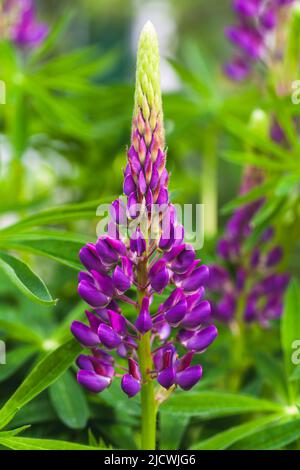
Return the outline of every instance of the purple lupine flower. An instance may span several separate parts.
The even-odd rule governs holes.
[[[252,232],[251,222],[253,217],[265,201],[259,200],[247,204],[236,210],[227,224],[224,237],[218,241],[218,255],[224,261],[224,266],[214,265],[210,267],[210,275],[208,283],[208,287],[212,293],[215,293],[215,301],[212,306],[212,312],[214,317],[221,321],[232,322],[236,317],[240,296],[245,296],[245,306],[243,314],[244,320],[248,322],[258,322],[264,327],[269,326],[270,321],[281,316],[283,309],[283,296],[289,281],[288,275],[278,272],[278,266],[283,256],[283,248],[274,242],[275,235],[273,227],[269,227],[263,232],[257,245],[246,255],[244,250],[246,241]],[[245,172],[240,193],[245,194],[264,180],[262,171],[254,167],[248,167]]]
[[[34,0],[4,0],[2,10],[0,6],[0,12],[3,17],[3,30],[0,34],[14,42],[18,46],[22,48],[33,48],[39,46],[44,41],[48,34],[49,29],[47,24],[38,22],[36,15]]]
[[[270,40],[277,25],[280,14],[282,9],[291,5],[295,0],[233,0],[233,9],[237,16],[237,21],[235,25],[230,26],[225,29],[225,35],[232,44],[238,51],[238,55],[231,61],[224,65],[224,73],[231,79],[235,81],[242,81],[250,74],[253,67],[257,61],[263,61],[268,62],[268,57],[271,53],[273,57],[280,55],[276,41],[272,41],[272,46],[270,50]]]
[[[198,364],[192,364],[192,360],[207,349],[217,336],[217,329],[211,322],[211,310],[209,302],[204,299],[204,286],[207,282],[209,274],[207,266],[202,265],[191,245],[184,243],[184,230],[177,219],[175,208],[169,200],[162,109],[159,80],[159,59],[156,35],[153,27],[149,22],[142,32],[138,51],[135,102],[131,143],[127,154],[128,160],[124,173],[125,204],[121,197],[111,204],[109,227],[114,229],[107,235],[101,236],[96,243],[89,243],[80,250],[79,257],[86,270],[79,274],[78,293],[91,308],[86,312],[88,325],[74,320],[70,329],[82,346],[90,350],[90,355],[80,355],[77,361],[79,369],[77,381],[89,390],[97,393],[108,387],[115,376],[121,376],[121,387],[128,397],[134,397],[149,380],[155,380],[165,389],[178,386],[185,390],[192,388],[202,378],[202,367]],[[153,296],[161,296],[158,308],[152,308]],[[123,226],[133,224],[134,229],[123,235]],[[176,347],[187,351],[180,359]],[[146,224],[135,224],[138,214]],[[152,216],[159,215],[154,224]],[[132,311],[127,317],[128,308]],[[145,360],[149,369],[145,368]],[[126,310],[122,307],[127,303]]]

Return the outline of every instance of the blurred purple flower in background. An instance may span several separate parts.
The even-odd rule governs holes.
[[[138,50],[135,99],[131,145],[128,151],[127,165],[124,171],[124,190],[126,203],[119,199],[113,202],[111,208],[110,235],[102,235],[95,244],[89,243],[80,250],[80,259],[87,271],[80,272],[78,292],[91,308],[86,313],[89,325],[76,321],[71,326],[72,333],[84,347],[90,349],[90,354],[79,356],[77,363],[79,367],[78,382],[93,392],[100,392],[110,385],[114,375],[122,376],[121,388],[131,398],[155,379],[166,390],[177,385],[186,391],[194,386],[202,377],[202,367],[198,364],[192,365],[193,356],[205,351],[217,336],[217,328],[211,324],[209,303],[204,300],[204,286],[208,280],[209,272],[207,266],[201,264],[192,246],[183,242],[184,230],[177,220],[175,208],[169,201],[168,190],[168,175],[165,165],[166,161],[159,70],[159,55],[156,35],[152,25],[148,22],[142,32]],[[134,221],[143,215],[147,226],[140,224],[132,232],[129,239],[121,234],[123,225]],[[152,236],[154,204],[162,209],[155,229],[156,237]],[[151,304],[157,295],[159,300],[151,313]],[[182,357],[178,355],[177,348],[182,351]],[[165,230],[165,221],[170,230]]]
[[[4,0],[1,13],[2,18],[1,25],[0,35],[11,40],[19,47],[24,48],[33,48],[39,46],[44,41],[48,34],[48,28],[47,24],[38,22],[36,15],[34,0]]]
[[[267,327],[271,320],[277,319],[282,315],[283,307],[283,296],[289,281],[289,275],[278,272],[278,266],[283,256],[283,250],[281,246],[274,244],[274,231],[272,227],[267,227],[262,234],[256,245],[247,254],[245,246],[252,232],[252,219],[263,204],[263,199],[247,204],[237,209],[232,216],[227,224],[224,237],[219,240],[217,249],[219,257],[224,261],[224,266],[216,265],[210,266],[210,275],[208,285],[209,289],[216,294],[216,299],[212,306],[212,312],[214,317],[221,321],[245,320],[247,322],[258,322],[262,327]],[[263,172],[255,167],[247,167],[244,175],[240,194],[246,194],[252,189],[263,182]]]
[[[233,80],[238,81],[244,80],[250,73],[255,62],[260,61],[266,61],[270,54],[276,55],[276,42],[272,41],[281,12],[286,7],[290,6],[295,0],[233,0],[233,9],[237,16],[237,24],[227,27],[224,34],[237,50],[235,56],[231,62],[225,64],[224,69],[227,76]]]

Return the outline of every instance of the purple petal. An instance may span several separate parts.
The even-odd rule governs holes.
[[[93,332],[91,328],[81,322],[77,321],[73,321],[71,325],[71,331],[72,333],[79,342],[84,346],[88,347],[92,347],[96,346],[100,343],[98,335],[94,332]]]
[[[168,367],[160,372],[157,378],[158,383],[163,387],[166,389],[169,389],[175,382],[175,372],[174,367]]]
[[[191,329],[199,327],[203,322],[207,322],[210,319],[211,311],[210,303],[207,301],[202,301],[189,313],[186,314],[182,322],[182,325],[184,328]]]
[[[283,252],[282,247],[278,246],[276,246],[268,253],[266,261],[266,265],[268,268],[276,265],[281,261],[283,254]]]
[[[122,341],[121,337],[109,326],[102,323],[99,327],[98,331],[98,335],[100,339],[101,343],[109,349],[113,349],[120,345]]]
[[[141,379],[141,374],[138,363],[132,358],[130,356],[128,359],[128,363],[130,375],[134,377],[136,380],[140,381]]]
[[[83,248],[82,247],[79,253],[79,257],[81,262],[90,272],[93,268],[93,270],[100,271],[104,271],[104,267],[99,257],[94,244],[90,243],[86,244]]]
[[[96,245],[96,249],[101,259],[104,263],[109,264],[116,263],[118,260],[118,253],[110,246],[105,238],[101,238],[97,241]]]
[[[130,248],[131,252],[136,253],[139,258],[146,250],[146,242],[144,237],[139,227],[135,230],[135,232],[131,235],[130,242]]]
[[[169,323],[173,326],[177,326],[185,316],[187,309],[187,303],[185,298],[181,299],[176,305],[172,307],[166,312],[165,317],[168,322]]]
[[[85,387],[87,389],[91,392],[96,393],[98,393],[102,391],[110,385],[111,381],[112,380],[108,377],[100,376],[94,372],[85,370],[80,370],[77,374],[77,379],[78,383]]]
[[[121,386],[122,390],[126,393],[129,398],[131,398],[138,394],[141,388],[140,382],[133,377],[129,374],[125,374],[122,378],[121,382]]]
[[[134,193],[136,189],[136,186],[133,178],[131,174],[130,174],[125,177],[124,182],[123,189],[124,193],[128,196],[132,193]]]
[[[140,333],[144,334],[152,328],[152,319],[149,310],[149,299],[148,297],[144,297],[142,301],[140,312],[135,323],[136,328],[140,331]]]
[[[91,273],[97,286],[98,290],[106,296],[111,298],[113,294],[114,290],[114,288],[113,281],[111,277],[105,274],[92,270]]]
[[[202,376],[202,367],[199,365],[195,365],[189,367],[182,371],[176,374],[176,384],[180,386],[183,390],[190,390],[194,385],[198,383]]]
[[[122,336],[124,336],[126,332],[127,328],[126,327],[126,321],[124,317],[118,313],[112,310],[108,310],[108,315],[110,324],[113,330],[118,334]]]
[[[156,262],[152,267],[149,272],[149,276],[150,282],[152,287],[156,292],[161,293],[168,284],[169,282],[169,275],[168,270],[167,270],[165,261],[162,259]]]
[[[89,322],[90,327],[97,335],[97,333],[99,326],[102,322],[102,321],[101,317],[100,317],[91,312],[87,310],[85,312],[87,318]]]
[[[126,208],[124,204],[120,199],[117,199],[111,204],[110,209],[110,215],[113,221],[117,224],[126,225],[127,221],[126,212]]]
[[[194,350],[198,352],[201,352],[205,350],[216,338],[218,334],[218,330],[217,329],[214,325],[210,325],[196,333],[193,337],[188,340],[186,344],[186,348],[189,350]]]
[[[205,265],[203,265],[193,271],[187,278],[182,281],[180,287],[181,287],[187,292],[193,292],[197,291],[200,287],[208,281],[209,277],[209,268]]]
[[[119,294],[122,294],[130,288],[131,284],[131,282],[127,275],[124,272],[119,266],[117,266],[114,271],[112,281],[113,279],[113,283]]]
[[[81,354],[77,357],[76,362],[77,366],[81,369],[87,370],[94,371],[94,369],[93,365],[91,361],[91,356]]]

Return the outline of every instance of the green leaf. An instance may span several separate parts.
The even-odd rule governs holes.
[[[286,375],[287,379],[293,374],[295,368],[295,364],[293,364],[292,358],[294,350],[293,347],[294,342],[300,340],[300,323],[299,319],[300,305],[300,295],[299,284],[294,278],[290,282],[284,298],[284,310],[281,322],[281,341],[284,357]],[[297,383],[289,382],[289,387],[290,397],[293,401],[297,393]]]
[[[33,346],[25,346],[23,347],[19,347],[11,351],[8,351],[6,355],[6,365],[0,365],[0,383],[6,380],[14,374],[24,363],[28,361],[37,350],[37,348]],[[1,326],[1,319],[0,324]]]
[[[222,157],[231,162],[241,165],[252,165],[263,168],[267,170],[281,172],[283,171],[283,164],[279,162],[271,160],[270,158],[264,156],[249,152],[233,151],[227,151],[223,152]]]
[[[0,267],[14,285],[20,289],[30,300],[46,305],[55,305],[56,301],[51,296],[44,282],[21,260],[11,255],[1,252],[0,253]]]
[[[15,429],[7,431],[4,431],[0,432],[0,438],[5,438],[15,436],[27,429],[30,428],[30,425],[26,425]]]
[[[75,320],[84,320],[85,316],[84,312],[86,308],[84,301],[79,301],[77,305],[75,305],[73,309],[65,316],[63,320],[55,331],[53,337],[49,339],[55,342],[61,343],[65,342],[71,338],[70,325]]]
[[[28,252],[47,257],[55,260],[76,270],[80,270],[82,266],[79,261],[78,254],[83,245],[87,242],[86,238],[79,235],[62,232],[47,231],[41,232],[35,231],[37,232],[24,233],[18,236],[10,237],[8,241],[4,240],[5,248]]]
[[[15,233],[19,234],[21,231],[28,230],[29,228],[47,225],[56,225],[59,223],[75,220],[95,218],[97,207],[101,204],[110,204],[114,197],[114,195],[97,200],[81,203],[64,205],[44,210],[24,218],[14,224],[0,230],[0,236],[7,236],[7,234]]]
[[[231,116],[227,114],[219,117],[222,119],[223,117],[223,124],[226,129],[236,137],[244,142],[244,144],[248,144],[252,148],[254,147],[262,153],[268,155],[268,154],[276,156],[280,160],[282,161],[282,165],[287,165],[290,160],[290,156],[289,151],[285,150],[282,146],[276,144],[269,139],[262,137],[259,133],[254,130],[251,130],[247,124],[245,124],[239,119],[231,115]],[[286,166],[283,167],[286,169]]]
[[[85,395],[82,389],[69,371],[67,371],[49,388],[50,398],[53,406],[62,422],[72,429],[83,429],[86,425],[89,415],[89,410]]]
[[[217,434],[212,437],[192,446],[191,449],[194,450],[223,450],[227,448],[243,438],[247,437],[265,427],[269,424],[280,418],[276,415],[272,415],[254,420],[231,428],[227,430]]]
[[[43,342],[43,338],[35,331],[31,328],[25,325],[20,322],[13,319],[6,319],[0,317],[0,329],[5,331],[6,337],[28,343],[36,345],[41,348]]]
[[[73,11],[67,10],[61,14],[59,19],[54,25],[50,33],[40,46],[34,50],[29,57],[29,65],[35,65],[35,63],[42,59],[51,52],[58,41],[63,32],[65,31],[71,20],[73,15]]]
[[[72,450],[77,451],[84,450],[95,451],[104,450],[104,448],[96,447],[74,443],[66,441],[55,440],[45,439],[39,439],[23,437],[0,437],[0,444],[5,447],[15,450]]]
[[[221,213],[225,215],[230,213],[237,208],[246,204],[256,201],[266,195],[267,191],[273,186],[274,182],[273,181],[269,181],[265,183],[254,188],[245,194],[241,195],[230,201],[226,205],[221,208]]]
[[[296,381],[300,380],[300,366],[298,365],[294,370],[292,374],[289,379],[291,381]]]
[[[280,449],[296,440],[300,437],[300,419],[296,419],[285,423],[280,423],[262,430],[248,438],[246,438],[237,443],[233,448],[240,450],[271,450]]]
[[[208,84],[201,80],[199,75],[195,75],[195,74],[184,67],[178,62],[172,59],[168,60],[182,81],[194,91],[202,97],[206,97],[210,96],[211,92],[208,86]]]
[[[281,209],[284,199],[285,198],[279,197],[275,197],[272,199],[268,200],[265,202],[254,216],[251,222],[254,227],[256,227],[262,224],[267,221],[277,213]]]
[[[41,395],[27,404],[19,411],[10,424],[10,426],[21,426],[27,423],[34,424],[48,423],[53,422],[57,422],[57,416],[52,407],[49,400],[47,395]]]
[[[188,416],[182,417],[178,420],[177,416],[168,414],[169,413],[160,412],[160,429],[159,434],[160,450],[175,450],[179,448],[182,439],[190,419]]]
[[[169,400],[162,404],[161,409],[171,414],[187,416],[195,416],[203,418],[213,418],[230,415],[257,412],[264,412],[278,411],[282,410],[282,407],[276,403],[260,399],[254,398],[250,396],[215,392],[201,392],[197,393],[189,393],[188,401],[184,393],[174,394]]]
[[[286,381],[284,379],[284,370],[280,362],[271,356],[263,352],[258,352],[255,356],[257,366],[257,370],[261,375],[262,379],[271,385],[272,389],[274,389],[285,401],[288,397],[288,393]]]
[[[293,190],[294,192],[295,188],[299,183],[299,175],[295,174],[291,174],[283,175],[280,179],[275,189],[275,195],[281,197],[279,196],[284,196],[289,195]]]
[[[30,401],[50,385],[66,371],[80,352],[82,348],[76,340],[72,339],[44,357],[32,370],[24,381],[0,410],[0,429],[4,427],[24,405]]]

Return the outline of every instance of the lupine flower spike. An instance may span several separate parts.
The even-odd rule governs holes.
[[[8,39],[15,43],[18,46],[22,48],[32,48],[36,47],[42,43],[48,34],[48,27],[45,23],[41,23],[37,21],[35,9],[34,0],[4,0],[2,7],[0,4],[0,38]]]
[[[216,265],[210,266],[209,289],[216,294],[216,300],[213,304],[212,310],[214,317],[221,321],[231,322],[237,319],[238,303],[242,295],[246,299],[241,319],[248,322],[257,322],[264,327],[269,327],[270,321],[281,317],[283,309],[283,297],[290,278],[287,274],[278,272],[278,266],[283,256],[283,248],[274,242],[275,235],[273,227],[266,228],[256,246],[245,256],[245,245],[252,232],[252,219],[265,201],[261,200],[247,204],[236,210],[227,224],[225,233],[218,243],[218,255],[225,262],[224,266]],[[245,171],[240,192],[245,195],[252,189],[263,182],[264,176],[262,170],[252,167],[247,167]]]
[[[121,388],[128,397],[133,397],[141,391],[142,417],[142,446],[155,446],[155,415],[158,402],[163,399],[177,386],[184,390],[190,390],[202,377],[202,368],[196,359],[216,338],[218,329],[211,323],[209,302],[204,299],[204,286],[208,279],[209,269],[198,260],[192,247],[184,243],[184,229],[177,221],[175,207],[169,202],[165,143],[159,69],[159,54],[156,34],[152,24],[147,22],[140,36],[137,59],[136,85],[131,142],[127,155],[127,163],[124,173],[124,186],[125,202],[121,197],[112,203],[108,234],[100,237],[96,243],[89,243],[80,250],[80,259],[86,270],[80,273],[78,292],[90,307],[86,312],[88,325],[75,321],[71,327],[72,333],[89,353],[79,357],[77,363],[79,367],[78,381],[91,392],[100,392],[109,386],[116,376],[121,376]],[[131,315],[125,313],[124,307],[125,303],[131,308]],[[130,227],[128,236],[123,235],[125,225]]]
[[[233,9],[237,16],[237,23],[226,28],[225,34],[228,39],[235,47],[237,51],[232,61],[224,66],[225,72],[230,79],[237,81],[242,81],[250,74],[255,64],[259,62],[268,64],[281,56],[281,51],[277,42],[276,31],[279,26],[279,21],[283,23],[289,6],[295,1],[293,0],[233,0]]]

